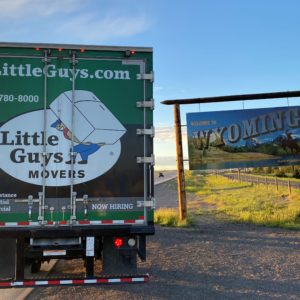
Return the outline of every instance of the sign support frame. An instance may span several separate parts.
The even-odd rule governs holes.
[[[181,125],[180,109],[180,105],[194,104],[209,103],[226,102],[230,102],[248,100],[261,100],[268,99],[285,98],[300,97],[300,90],[295,91],[278,92],[268,93],[249,94],[235,95],[231,95],[211,97],[196,98],[190,99],[185,99],[165,100],[161,102],[161,104],[170,105],[174,105],[174,113],[175,135],[176,145],[177,167],[177,172],[178,176],[177,180],[178,190],[178,198],[179,220],[182,221],[187,219],[186,191],[185,188],[185,178],[183,162],[182,140]]]
[[[187,207],[186,200],[185,179],[183,159],[182,141],[181,122],[180,105],[175,103],[174,108],[174,120],[175,132],[176,144],[177,166],[177,178],[178,194],[178,198],[179,220],[181,221],[187,219]]]

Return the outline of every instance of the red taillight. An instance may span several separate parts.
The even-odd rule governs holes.
[[[114,240],[114,244],[116,248],[118,248],[122,247],[124,242],[122,238],[115,238]]]
[[[40,48],[36,47],[38,48],[35,48],[36,51],[40,51]]]
[[[131,55],[135,55],[137,53],[133,50],[131,50],[130,53]]]
[[[85,49],[81,48],[80,51],[81,53],[85,52]]]
[[[62,48],[58,48],[58,51],[61,52],[62,52],[63,49]]]

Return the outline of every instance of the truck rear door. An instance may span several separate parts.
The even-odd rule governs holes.
[[[152,54],[150,49],[139,49],[128,54],[125,49],[114,49],[99,47],[86,49],[75,47],[68,49],[57,47],[18,47],[14,45],[3,45],[0,49],[0,123],[1,127],[0,145],[1,149],[0,168],[1,189],[0,202],[0,226],[33,226],[50,225],[63,226],[74,225],[143,224],[153,221],[153,160],[152,77]]]

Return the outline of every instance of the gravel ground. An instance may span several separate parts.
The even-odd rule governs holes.
[[[156,235],[148,238],[148,262],[140,264],[140,273],[151,273],[149,284],[108,286],[70,287],[42,288],[36,289],[25,299],[29,300],[50,299],[56,300],[61,299],[171,299],[300,299],[300,254],[299,250],[300,242],[300,232],[266,228],[247,225],[219,223],[209,217],[201,217],[196,227],[184,229],[157,227]],[[172,206],[177,204],[174,192],[175,185],[171,182],[166,182],[156,188],[156,200],[164,206]],[[67,269],[69,273],[78,272],[81,268],[81,261],[71,262],[60,261],[54,269],[54,273],[62,272],[63,268]]]

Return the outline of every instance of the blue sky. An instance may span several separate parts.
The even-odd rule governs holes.
[[[296,0],[194,0],[159,0],[146,1],[141,0],[13,0],[0,0],[0,40],[8,42],[35,42],[116,45],[150,46],[154,48],[155,84],[155,98],[156,102],[155,121],[157,132],[155,151],[158,167],[172,167],[174,163],[175,149],[173,133],[173,109],[159,104],[164,99],[186,98],[225,95],[296,90],[300,90],[300,44],[299,40],[300,22],[300,1]],[[243,104],[235,104],[201,105],[200,110],[241,109]],[[245,107],[277,105],[285,105],[287,100],[273,100],[266,103],[257,102],[245,103]],[[199,110],[199,105],[182,107],[182,119],[185,124],[185,112]],[[294,100],[290,100],[290,104],[294,104]]]

